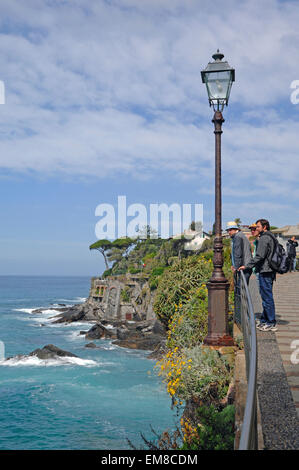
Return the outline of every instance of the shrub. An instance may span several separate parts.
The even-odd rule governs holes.
[[[103,278],[110,276],[112,272],[112,271],[111,267],[110,269],[104,271],[102,275]]]
[[[140,273],[141,271],[141,269],[133,267],[129,267],[128,271],[130,272],[128,273],[135,274]]]
[[[160,369],[159,373],[167,384],[167,391],[174,399],[185,400],[195,400],[198,402],[209,403],[213,402],[217,403],[226,396],[228,388],[232,375],[232,369],[227,362],[217,351],[211,350],[208,347],[196,346],[190,349],[184,347],[181,351],[177,346],[174,350],[169,351],[157,364]]]
[[[143,262],[146,263],[146,261],[155,257],[158,251],[156,250],[154,251],[153,251],[149,253],[146,254],[143,259]]]
[[[194,426],[187,421],[181,420],[182,429],[184,437],[184,443],[181,450],[234,450],[234,432],[235,410],[233,405],[229,405],[219,412],[213,405],[209,406],[201,406],[196,411],[196,417],[200,423]]]
[[[163,274],[165,267],[159,266],[160,267],[155,267],[152,271],[152,276],[158,276]]]
[[[160,277],[163,273],[165,269],[165,267],[163,266],[157,266],[153,268],[150,275],[149,280],[150,289],[152,290],[157,289],[159,282]]]
[[[126,287],[121,290],[121,298],[123,302],[129,302],[130,300],[130,290],[128,286],[124,286]]]
[[[191,348],[201,343],[207,334],[208,326],[208,313],[207,306],[208,302],[207,289],[205,284],[202,284],[196,291],[195,293],[186,304],[180,304],[175,307],[175,312],[173,315],[169,324],[168,340],[167,345],[169,349],[174,349],[175,347],[184,348]]]
[[[188,302],[191,296],[195,294],[197,288],[208,281],[211,276],[212,270],[212,263],[199,256],[194,255],[175,263],[166,270],[160,278],[154,302],[154,310],[159,319],[167,326],[176,309],[175,305],[184,304]]]
[[[159,282],[159,281],[158,277],[155,277],[151,279],[150,278],[149,283],[150,289],[153,290],[157,289]]]

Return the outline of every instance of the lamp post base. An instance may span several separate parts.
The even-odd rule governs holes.
[[[219,336],[215,334],[210,335],[212,336],[207,336],[204,341],[204,345],[209,346],[221,347],[224,346],[233,346],[235,345],[234,341],[232,337],[228,335]]]
[[[230,346],[234,345],[234,339],[229,335],[228,328],[228,297],[229,283],[225,278],[219,282],[212,279],[207,283],[208,293],[208,334],[204,341],[204,345],[219,346]]]

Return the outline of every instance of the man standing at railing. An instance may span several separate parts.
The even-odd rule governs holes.
[[[252,256],[251,252],[250,243],[248,239],[241,230],[238,225],[234,222],[228,222],[226,229],[231,239],[231,252],[232,268],[233,272],[237,271],[242,265],[246,265],[252,260]],[[248,283],[252,271],[251,267],[243,272]]]
[[[234,273],[234,285],[235,307],[235,320],[239,323],[241,322],[240,313],[240,279],[239,275],[238,270],[240,266],[248,264],[252,260],[252,256],[251,252],[250,243],[248,239],[240,229],[238,225],[234,222],[228,222],[227,224],[226,231],[228,232],[231,239],[231,250],[232,270]],[[252,271],[251,268],[244,270],[244,274],[248,285]]]
[[[259,273],[259,287],[262,300],[263,310],[260,321],[257,325],[257,328],[262,331],[277,331],[275,309],[275,305],[273,295],[273,281],[275,280],[276,274],[270,266],[268,256],[273,253],[275,242],[275,237],[270,231],[270,223],[265,219],[259,219],[256,223],[256,230],[259,234],[259,239],[255,256],[249,263],[245,264],[238,269],[245,270],[251,268],[255,268],[256,272]]]
[[[288,240],[286,245],[287,249],[287,253],[290,258],[291,258],[290,267],[290,272],[295,271],[296,271],[296,248],[298,247],[298,243],[295,238],[295,236],[292,236],[291,239]]]

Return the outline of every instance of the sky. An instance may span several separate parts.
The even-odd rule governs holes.
[[[295,89],[299,86],[299,2],[275,0],[214,0],[144,0],[0,0],[0,79],[5,88],[5,103],[0,106],[0,275],[99,275],[104,269],[102,254],[89,250],[89,245],[96,241],[97,206],[110,203],[117,212],[118,196],[126,196],[127,205],[142,204],[147,208],[152,204],[203,204],[204,230],[210,230],[214,221],[214,150],[213,115],[200,74],[218,48],[236,72],[229,103],[225,109],[222,139],[222,176],[223,224],[238,217],[245,224],[264,217],[276,226],[299,223],[299,166],[298,162],[299,106]]]

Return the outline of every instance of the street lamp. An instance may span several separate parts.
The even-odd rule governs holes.
[[[228,298],[229,282],[225,277],[223,271],[223,248],[221,222],[222,216],[221,187],[221,144],[222,124],[224,121],[222,114],[223,109],[228,103],[232,83],[235,79],[235,70],[231,68],[227,62],[222,60],[224,55],[218,51],[212,56],[215,62],[209,62],[205,70],[201,71],[202,82],[206,84],[210,106],[213,106],[214,114],[213,118],[215,138],[215,231],[213,265],[214,265],[212,276],[207,284],[208,290],[208,335],[203,342],[208,345],[221,346],[225,345],[228,346],[234,344],[233,340],[228,331]]]

